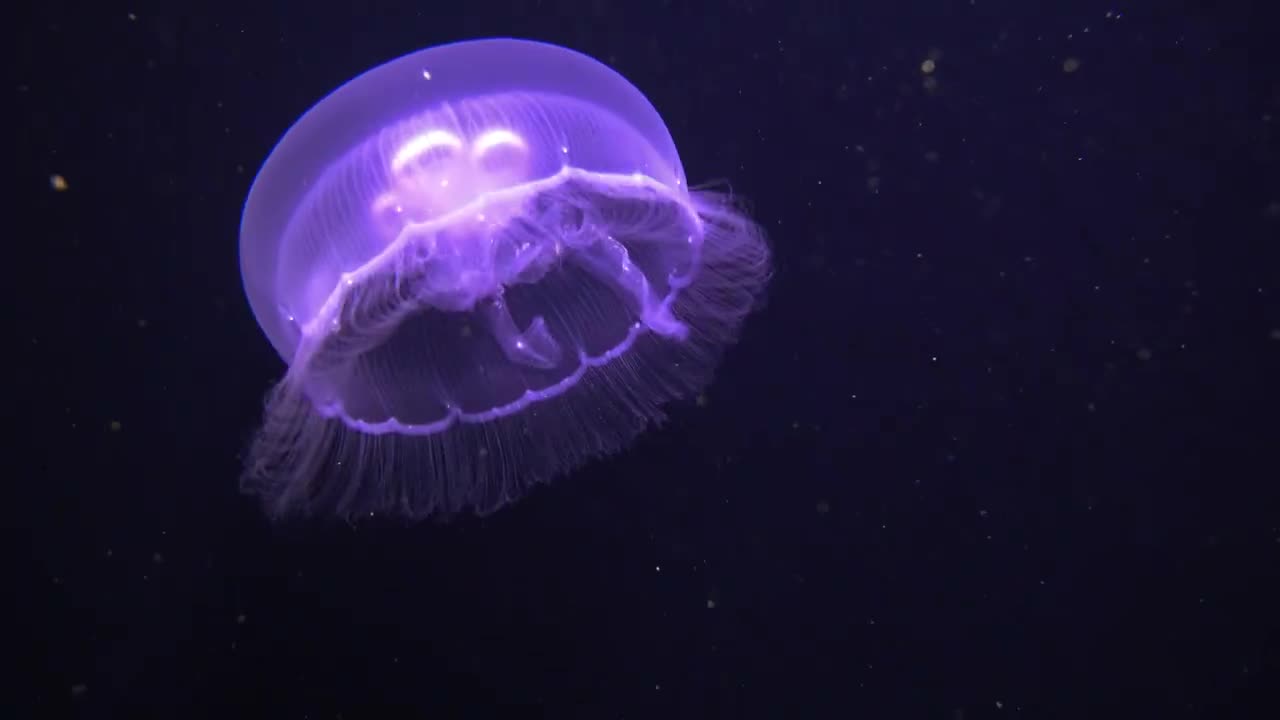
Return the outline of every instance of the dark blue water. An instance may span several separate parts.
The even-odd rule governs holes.
[[[43,4],[14,11],[9,99],[15,204],[9,236],[11,378],[6,522],[18,562],[10,577],[8,717],[919,718],[1275,717],[1280,651],[1280,493],[1276,492],[1280,350],[1280,205],[1276,137],[1280,100],[1261,12],[1242,4],[1056,2],[404,2],[370,3]],[[257,328],[240,286],[236,234],[249,182],[281,133],[324,93],[366,68],[428,45],[490,35],[517,35],[566,45],[606,61],[642,89],[666,118],[692,182],[726,179],[769,231],[778,267],[767,298],[701,400],[675,405],[670,422],[618,457],[591,465],[491,517],[406,527],[376,523],[271,527],[237,487],[241,453],[283,368]]]

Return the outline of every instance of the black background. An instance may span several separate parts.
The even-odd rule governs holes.
[[[15,194],[8,257],[11,373],[6,532],[15,541],[4,717],[209,717],[886,718],[1275,717],[1280,650],[1280,509],[1276,373],[1280,367],[1280,206],[1276,140],[1280,95],[1260,12],[1242,4],[995,0],[875,2],[433,2],[38,3],[9,11]],[[728,356],[704,405],[675,406],[672,421],[614,459],[597,463],[486,519],[406,528],[335,524],[274,529],[237,489],[238,455],[258,421],[263,393],[284,369],[255,324],[241,290],[237,256],[238,217],[252,177],[280,135],[322,95],[369,67],[430,45],[498,34],[564,43],[609,63],[643,90],[667,120],[692,182],[727,178],[771,234],[778,268],[766,304]]]

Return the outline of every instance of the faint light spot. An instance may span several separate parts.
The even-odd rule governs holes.
[[[713,609],[717,606],[714,600],[708,599],[706,603],[706,607],[709,609]]]
[[[163,555],[159,552],[154,552],[152,556],[152,561],[154,564],[159,565],[164,563],[164,559]]]
[[[936,62],[931,58],[923,61],[920,66],[921,73],[930,74],[934,72],[936,68]]]
[[[236,618],[236,624],[243,625],[246,621],[246,614],[239,614]]]
[[[1063,63],[1063,71],[1067,73],[1074,73],[1080,68],[1081,62],[1078,58],[1071,57],[1073,58],[1067,58]]]
[[[1147,348],[1141,348],[1136,351],[1136,355],[1139,360],[1146,361],[1150,360],[1152,356],[1152,351]]]
[[[819,501],[816,505],[816,509],[819,514],[827,514],[830,510],[830,505],[828,501],[822,500],[824,501]]]
[[[74,697],[79,697],[84,695],[87,691],[87,685],[81,683],[71,686],[71,695]]]
[[[112,420],[109,424],[109,429],[113,432],[118,432],[122,430],[122,425],[120,421],[116,420]]]
[[[698,407],[706,407],[709,401],[705,394],[700,394],[696,397],[695,402]]]
[[[50,176],[49,181],[50,187],[56,192],[64,192],[69,189],[69,185],[66,179],[59,174],[54,174]]]

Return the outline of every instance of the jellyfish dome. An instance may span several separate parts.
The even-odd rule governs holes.
[[[342,86],[304,114],[277,144],[254,181],[243,212],[239,250],[244,287],[258,323],[289,369],[266,399],[265,419],[248,448],[241,488],[260,498],[271,516],[384,514],[411,518],[497,510],[534,486],[622,448],[648,426],[664,420],[663,405],[702,389],[769,279],[770,255],[764,235],[728,194],[689,189],[672,137],[655,109],[629,81],[590,57],[557,46],[513,39],[486,39],[430,48],[376,67]]]

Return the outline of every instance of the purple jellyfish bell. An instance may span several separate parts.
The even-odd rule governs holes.
[[[414,518],[465,511],[489,513],[520,497],[528,488],[624,447],[648,425],[663,420],[663,403],[689,396],[708,384],[723,348],[732,342],[770,275],[770,254],[763,232],[726,195],[689,189],[671,134],[647,99],[621,75],[589,57],[551,44],[489,38],[426,49],[375,68],[342,86],[307,112],[281,139],[254,180],[242,218],[240,250],[244,286],[257,321],[289,369],[266,400],[265,419],[249,448],[241,487],[261,498],[271,516],[385,514]]]

